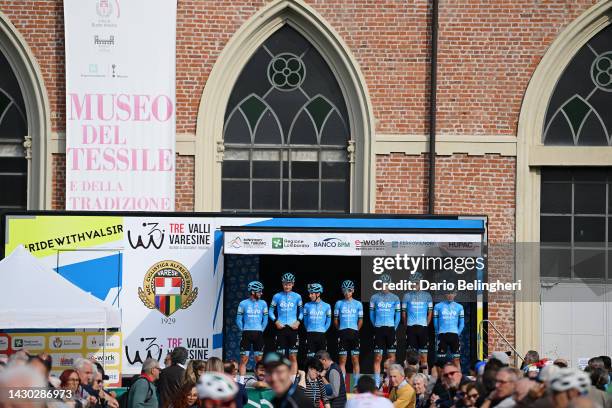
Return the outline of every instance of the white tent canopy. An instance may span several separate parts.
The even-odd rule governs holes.
[[[42,264],[21,245],[8,256],[0,262],[0,329],[73,329],[94,328],[98,329],[117,328],[121,326],[121,318],[119,310],[107,304],[76,286],[51,269]]]

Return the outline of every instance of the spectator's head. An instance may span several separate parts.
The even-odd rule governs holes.
[[[603,368],[594,368],[590,370],[590,379],[593,386],[597,388],[605,391],[607,386],[609,377],[608,376],[608,371]]]
[[[612,371],[612,359],[608,356],[600,356],[599,358],[603,361],[604,365],[604,368],[609,371]]]
[[[38,356],[31,356],[28,361],[28,365],[37,371],[46,378],[49,376],[50,372],[50,366],[47,366],[46,362]]]
[[[500,398],[506,398],[512,396],[515,390],[516,382],[520,376],[520,372],[513,368],[504,367],[497,372],[496,379],[496,385],[495,385],[497,397]]]
[[[390,384],[397,387],[398,386],[405,380],[405,376],[403,367],[401,365],[397,364],[392,364],[389,368],[389,374]]]
[[[406,366],[404,370],[404,375],[407,382],[412,383],[412,380],[414,376],[418,371],[418,369],[413,366]]]
[[[564,408],[568,406],[571,401],[586,394],[590,388],[591,382],[587,373],[575,369],[567,368],[559,368],[550,380],[550,389],[552,393],[553,403],[555,407]]]
[[[168,366],[172,365],[171,352],[168,352],[165,357],[164,360],[164,367],[170,367]]]
[[[29,356],[25,351],[21,350],[16,352],[10,356],[8,361],[9,365],[13,366],[20,365],[25,365],[27,364],[29,360]]]
[[[588,362],[588,366],[590,369],[599,368],[605,368],[604,361],[599,357],[592,357]]]
[[[220,359],[216,357],[212,357],[207,360],[206,365],[206,372],[217,372],[224,373],[224,368],[223,361]]]
[[[361,394],[366,393],[374,393],[376,390],[376,384],[373,378],[369,376],[361,376],[358,381],[356,387],[357,393]]]
[[[288,391],[292,384],[291,363],[286,357],[278,353],[268,353],[264,358],[263,362],[264,362],[266,373],[266,381],[277,396],[282,396]]]
[[[324,368],[322,363],[319,359],[315,358],[309,358],[306,363],[306,367],[307,371],[306,373],[310,380],[314,380],[318,378],[323,370],[323,368]]]
[[[502,367],[508,366],[510,363],[510,359],[508,355],[504,352],[498,351],[497,352],[493,352],[490,357],[490,360],[496,360],[500,362]]]
[[[414,350],[409,350],[406,352],[406,356],[405,361],[406,367],[412,366],[418,369],[419,367],[419,352]]]
[[[158,361],[152,358],[147,358],[143,364],[142,369],[142,374],[144,374],[149,376],[154,379],[152,380],[157,380],[161,371],[161,369]]]
[[[79,376],[82,385],[88,385],[93,383],[94,375],[94,367],[93,363],[89,360],[84,358],[78,358],[75,362],[73,366]]]
[[[48,382],[46,378],[30,366],[21,364],[16,366],[11,366],[0,373],[0,389],[13,389],[36,388],[43,388],[47,387]],[[24,400],[15,400],[5,406],[16,408],[21,407],[36,408],[42,408],[46,406],[45,401],[36,402],[23,399]]]
[[[224,367],[224,372],[229,375],[233,377],[237,376],[238,370],[238,363],[234,360],[230,359],[223,363]]]
[[[238,392],[238,386],[230,376],[222,372],[207,372],[200,378],[196,387],[198,395],[202,403],[202,408],[215,408],[219,407],[236,408],[235,397]]]
[[[325,369],[327,369],[332,365],[333,361],[329,352],[322,350],[321,350],[316,353],[316,357],[322,364]]]
[[[100,362],[95,361],[94,364],[96,368],[97,371],[101,373],[103,381],[104,380],[109,380],[109,376],[105,374],[105,372],[104,368]]]
[[[262,362],[261,360],[256,362],[254,370],[254,375],[257,381],[265,381],[265,376],[266,372],[265,367],[263,361]]]
[[[183,383],[172,404],[173,408],[187,408],[192,406],[197,403],[198,399],[198,394],[195,382],[188,380]]]
[[[456,365],[451,362],[445,363],[442,373],[442,377],[443,383],[446,388],[453,389],[457,389],[462,379],[462,374]]]
[[[516,383],[513,398],[517,402],[522,400],[528,395],[530,390],[537,384],[536,382],[527,378],[519,378]]]
[[[569,365],[566,359],[560,358],[558,358],[554,360],[553,364],[558,367],[563,368],[567,368]]]
[[[200,378],[206,371],[206,362],[202,360],[193,360],[193,366],[192,364],[193,371],[196,377],[196,380]],[[193,381],[196,382],[198,381]]]
[[[78,374],[75,370],[71,369],[65,369],[61,374],[59,378],[60,380],[60,388],[70,390],[76,392],[78,388],[80,383],[80,379]]]
[[[429,379],[427,375],[422,373],[416,373],[412,379],[412,383],[417,395],[421,395],[425,394],[427,387],[429,383]]]
[[[103,373],[97,370],[94,376],[93,387],[93,389],[98,390],[103,389],[103,385],[104,380],[103,379]]]
[[[188,352],[186,348],[184,347],[177,347],[172,350],[171,355],[171,361],[172,365],[176,365],[178,364],[185,365],[186,362],[188,357]]]
[[[534,350],[530,350],[525,354],[523,366],[535,363],[539,361],[540,360],[539,353]]]
[[[471,382],[466,385],[463,396],[463,402],[466,407],[475,407],[480,396],[480,391],[476,382]]]

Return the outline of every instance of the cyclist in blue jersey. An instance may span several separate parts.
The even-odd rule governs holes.
[[[438,339],[438,358],[444,358],[450,349],[452,355],[454,364],[458,367],[460,366],[460,345],[459,336],[463,330],[464,326],[464,310],[462,305],[454,301],[456,294],[452,292],[446,294],[446,300],[435,305],[434,309],[433,318],[435,332]]]
[[[240,331],[242,332],[240,345],[241,359],[239,370],[242,377],[246,374],[246,368],[251,350],[252,350],[256,361],[260,361],[263,355],[264,343],[263,334],[268,322],[268,308],[266,302],[261,299],[264,287],[262,283],[258,281],[253,281],[248,284],[247,288],[250,294],[250,297],[240,302],[237,310],[236,323]]]
[[[360,349],[359,330],[361,329],[363,321],[363,305],[359,300],[353,299],[353,295],[355,288],[354,282],[346,279],[340,286],[345,299],[337,301],[334,307],[334,324],[338,332],[338,347],[339,353],[338,362],[342,372],[346,376],[346,363],[348,355],[350,352],[352,362],[354,382],[358,381],[360,373],[359,357],[360,353]]]
[[[432,319],[433,311],[433,301],[430,293],[422,290],[415,290],[405,294],[402,300],[402,319],[406,326],[406,346],[408,350],[413,350],[419,352],[420,367],[426,371],[427,365],[428,341],[429,336],[428,327]],[[416,282],[420,281],[421,277],[420,273],[413,275],[411,281]]]
[[[386,349],[387,355],[387,361],[390,365],[395,362],[396,344],[396,330],[400,322],[401,303],[399,297],[388,290],[384,290],[374,294],[371,298],[369,315],[374,328],[375,339],[374,358],[374,380],[379,387],[381,378],[380,374],[383,355]]]
[[[279,353],[284,355],[288,351],[289,359],[292,364],[292,373],[296,374],[298,369],[297,362],[297,356],[299,345],[298,329],[303,316],[303,303],[300,295],[292,291],[295,281],[295,276],[290,273],[286,273],[281,277],[283,291],[274,295],[270,304],[270,310],[269,315],[271,320],[275,323],[276,331],[276,335],[275,342]]]
[[[321,300],[321,295],[323,291],[322,285],[318,283],[312,283],[308,285],[308,290],[310,302],[304,304],[304,326],[306,330],[306,335],[307,357],[314,357],[317,352],[323,350],[327,351],[326,333],[331,324],[331,308],[329,304]]]

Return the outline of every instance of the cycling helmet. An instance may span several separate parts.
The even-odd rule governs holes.
[[[264,288],[263,284],[261,282],[257,281],[253,281],[249,283],[247,288],[249,292],[262,292]]]
[[[227,402],[233,400],[238,391],[238,387],[232,378],[225,373],[211,372],[207,372],[202,375],[196,386],[199,398],[204,399],[212,400],[220,402]]]
[[[354,285],[353,281],[349,280],[344,280],[341,286],[341,289],[343,292],[349,290],[354,290],[355,285]]]
[[[323,293],[323,288],[321,284],[317,283],[313,283],[308,285],[308,292],[311,293]]]
[[[281,281],[284,283],[294,283],[295,281],[295,276],[291,273],[284,273],[286,274],[282,275]]]
[[[550,384],[551,389],[555,392],[561,392],[576,389],[583,395],[587,393],[591,385],[591,381],[589,377],[585,372],[570,368],[560,368],[551,379]]]

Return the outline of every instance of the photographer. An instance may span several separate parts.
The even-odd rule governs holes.
[[[323,370],[323,365],[317,358],[309,358],[306,363],[306,373],[300,372],[300,379],[299,386],[303,388],[308,399],[311,401],[314,408],[319,408],[323,406],[326,408],[330,408],[329,400],[326,392],[322,374]]]

